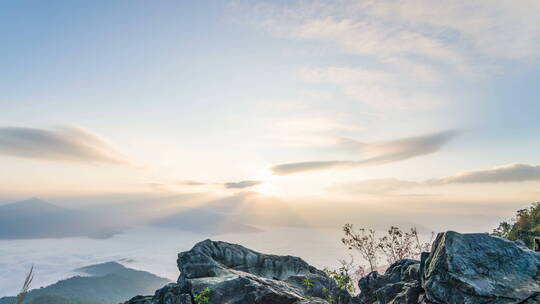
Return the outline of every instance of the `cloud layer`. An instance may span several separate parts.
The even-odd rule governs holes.
[[[410,181],[393,178],[370,179],[353,182],[337,184],[329,188],[330,191],[352,194],[385,194],[424,186],[425,187],[447,185],[451,184],[496,183],[529,182],[527,181],[540,181],[540,165],[518,164],[511,164],[490,169],[482,170],[467,171],[441,178],[437,178],[431,179],[421,182]]]
[[[512,164],[508,165],[502,166],[491,169],[463,172],[448,177],[437,179],[433,179],[426,182],[429,184],[445,184],[468,183],[488,183],[511,182],[533,181],[540,180],[540,166],[536,165],[522,164]]]
[[[104,140],[98,136],[82,129],[76,128],[61,128],[49,130],[45,129],[14,127],[0,127],[0,154],[12,156],[28,158],[51,161],[61,161],[85,163],[103,163],[119,165],[127,165],[128,161],[121,154],[116,151]]]
[[[437,151],[451,139],[457,135],[458,131],[454,130],[447,130],[449,131],[440,132],[422,136],[403,138],[390,141],[367,143],[358,142],[350,139],[343,140],[343,144],[348,147],[357,147],[360,153],[361,151],[374,156],[359,160],[347,160],[313,161],[299,162],[280,164],[271,168],[273,173],[279,175],[285,175],[302,172],[338,168],[347,168],[361,166],[369,166],[380,165],[404,160],[433,153]]]

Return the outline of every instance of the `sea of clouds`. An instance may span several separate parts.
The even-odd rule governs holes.
[[[0,240],[0,292],[0,297],[14,295],[18,292],[30,267],[34,265],[35,278],[31,288],[38,288],[78,274],[72,270],[83,266],[110,261],[118,261],[128,267],[147,271],[175,281],[179,274],[176,264],[177,253],[188,250],[196,243],[207,238],[237,243],[261,252],[275,254],[300,256],[316,267],[334,267],[339,264],[338,259],[347,258],[349,253],[340,241],[342,232],[339,226],[334,229],[324,229],[281,227],[259,227],[264,231],[257,233],[225,234],[214,236],[205,236],[177,230],[149,227],[140,227],[131,229],[107,239],[72,238],[19,240]]]

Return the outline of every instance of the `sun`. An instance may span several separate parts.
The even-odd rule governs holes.
[[[268,195],[272,193],[273,191],[273,187],[272,182],[275,178],[275,177],[272,173],[269,167],[261,170],[255,175],[254,174],[253,179],[261,182],[261,183],[254,187],[253,190],[258,193]]]

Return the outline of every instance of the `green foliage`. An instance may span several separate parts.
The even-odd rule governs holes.
[[[540,202],[535,202],[529,208],[517,210],[515,217],[509,222],[505,221],[500,223],[498,227],[492,231],[492,235],[498,236],[512,240],[521,240],[527,244],[531,249],[534,244],[534,237],[540,237]]]
[[[310,290],[312,288],[313,284],[310,280],[308,276],[304,277],[303,284],[305,286],[306,290]]]
[[[345,266],[347,265],[342,264],[342,265],[339,269],[335,270],[331,270],[327,268],[324,269],[324,271],[328,276],[334,280],[338,288],[346,290],[351,293],[354,292],[354,288],[353,281],[350,275],[350,270]]]
[[[194,296],[195,304],[205,304],[209,303],[210,290],[208,287],[204,289],[196,295]]]

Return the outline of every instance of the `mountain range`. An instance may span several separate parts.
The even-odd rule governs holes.
[[[37,198],[30,199],[10,204],[0,205],[0,239],[20,239],[43,238],[54,238],[84,236],[95,238],[104,238],[109,237],[118,231],[104,223],[101,223],[100,218],[97,214],[89,212],[61,207],[51,204]]]
[[[259,232],[257,228],[234,220],[226,206],[207,206],[187,208],[180,207],[164,215],[147,219],[131,219],[129,213],[133,206],[128,203],[118,204],[105,209],[74,209],[62,207],[49,203],[38,198],[30,199],[0,206],[0,240],[50,238],[76,237],[107,238],[112,236],[128,226],[147,225],[172,229],[205,235],[214,235],[230,233]]]

